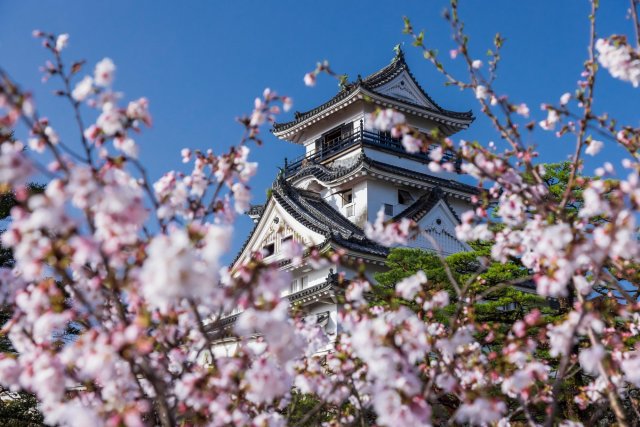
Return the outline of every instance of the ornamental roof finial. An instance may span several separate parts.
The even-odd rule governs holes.
[[[404,60],[404,53],[402,49],[402,45],[400,44],[396,44],[393,49],[395,53],[395,58],[394,56],[393,61],[400,60],[400,61]]]

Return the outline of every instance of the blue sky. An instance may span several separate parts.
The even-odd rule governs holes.
[[[75,140],[67,104],[49,94],[57,86],[40,82],[39,68],[47,55],[30,34],[34,28],[71,35],[66,61],[87,58],[89,72],[98,60],[110,56],[118,67],[115,87],[129,98],[148,97],[155,125],[137,139],[141,146],[141,157],[155,180],[168,170],[183,168],[178,153],[183,146],[225,152],[227,146],[238,141],[242,129],[233,119],[251,109],[253,100],[266,86],[294,98],[294,109],[306,111],[336,94],[337,82],[322,77],[315,88],[305,88],[301,77],[320,60],[328,59],[334,69],[353,78],[373,72],[390,62],[393,46],[404,41],[408,64],[421,84],[440,105],[451,110],[473,110],[479,116],[479,107],[472,93],[444,86],[442,77],[419,55],[402,32],[402,15],[410,16],[416,30],[426,29],[425,42],[445,55],[453,46],[448,26],[440,16],[446,1],[327,1],[231,2],[195,1],[186,2],[150,1],[0,1],[0,64],[24,86],[33,90],[39,110],[50,119],[65,141]],[[527,102],[535,119],[540,120],[546,116],[538,109],[541,102],[556,102],[563,92],[573,92],[586,54],[588,1],[539,0],[527,2],[463,0],[460,10],[471,37],[472,53],[482,60],[497,31],[507,38],[497,87],[513,100]],[[638,126],[640,101],[634,88],[602,72],[598,81],[596,111],[608,111],[628,125]],[[260,170],[252,185],[255,202],[261,202],[284,157],[292,158],[302,154],[302,149],[265,133],[265,147],[253,149],[253,158],[260,163]],[[631,33],[625,2],[601,2],[599,34]],[[563,161],[573,149],[573,140],[559,140],[537,130],[530,141],[538,145],[544,161]],[[470,129],[457,135],[461,138],[487,142],[497,138],[486,119],[479,117]],[[240,221],[235,251],[252,225],[246,217]],[[607,143],[603,157],[618,162],[621,154]],[[590,173],[600,162],[589,159],[585,171]],[[292,113],[279,120],[288,120]]]

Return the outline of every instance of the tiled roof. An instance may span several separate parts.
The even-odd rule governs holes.
[[[426,214],[430,212],[439,201],[442,200],[456,220],[460,223],[460,218],[452,207],[448,202],[445,194],[440,187],[434,187],[419,198],[401,212],[392,218],[397,221],[403,218],[409,218],[418,223]]]
[[[348,83],[342,87],[341,91],[328,101],[315,108],[305,112],[294,112],[295,119],[289,122],[273,124],[273,132],[281,132],[311,117],[346,98],[353,93],[360,87],[370,90],[383,97],[395,99],[386,95],[381,94],[375,90],[406,70],[409,75],[420,91],[429,101],[436,108],[431,108],[421,105],[414,104],[403,99],[401,101],[418,108],[455,119],[462,120],[469,123],[473,121],[474,117],[472,111],[462,112],[457,112],[445,109],[439,106],[426,92],[419,84],[409,69],[401,49],[389,65],[363,79],[359,77],[355,82]]]
[[[417,172],[414,170],[403,168],[393,165],[367,158],[368,164],[373,167],[382,171],[407,177],[408,178],[416,179],[434,184],[441,187],[457,190],[473,194],[480,194],[481,190],[477,187],[450,179],[442,178],[424,173]]]
[[[451,117],[466,119],[473,119],[473,115],[472,111],[462,112],[458,112],[445,109],[438,105],[421,86],[409,68],[405,60],[404,53],[399,47],[395,57],[390,64],[377,72],[366,77],[362,82],[368,89],[375,89],[387,83],[404,71],[406,71],[423,95],[436,107],[436,111]]]
[[[303,303],[307,299],[328,292],[335,295],[342,292],[348,283],[344,278],[330,270],[330,272],[324,281],[315,285],[287,295],[285,296],[292,304]],[[208,333],[214,336],[215,339],[220,339],[232,336],[231,327],[242,313],[231,314],[205,326]],[[320,313],[317,319],[319,323],[323,318],[325,313]]]
[[[352,236],[360,236],[364,237],[363,231],[326,202],[318,193],[313,192],[296,188],[290,185],[284,180],[277,180],[273,188],[273,196],[283,208],[299,222],[308,228],[320,234],[327,236],[338,234],[345,238],[349,238]]]
[[[438,202],[443,196],[442,190],[438,187],[434,187],[416,200],[404,210],[392,218],[397,221],[403,218],[409,218],[416,222],[420,221]]]
[[[380,257],[384,257],[388,256],[390,249],[384,246],[378,244],[366,238],[362,239],[350,238],[352,239],[344,239],[339,236],[331,236],[333,237],[326,242],[327,244],[334,243],[341,247],[352,250],[356,252]]]
[[[443,178],[423,173],[374,160],[362,153],[357,158],[353,163],[348,166],[331,167],[315,163],[310,163],[300,169],[294,174],[287,179],[290,181],[298,179],[308,176],[312,176],[323,182],[329,182],[347,175],[352,172],[358,169],[363,165],[368,169],[373,168],[386,172],[426,182],[439,187],[451,189],[473,194],[479,194],[481,190],[477,187],[459,182],[454,180]]]
[[[342,247],[363,253],[378,256],[386,256],[388,249],[368,239],[361,228],[350,221],[330,205],[317,193],[296,188],[289,184],[286,180],[280,178],[273,184],[271,194],[275,201],[297,221],[309,229],[327,238],[321,247],[332,242]],[[258,228],[258,222],[250,233],[232,264],[236,263]]]
[[[273,195],[280,205],[299,222],[314,231],[327,237],[327,242],[334,242],[340,246],[360,252],[382,256],[386,256],[388,249],[381,246],[367,238],[363,230],[345,217],[330,205],[317,193],[296,188],[290,185],[284,180],[279,180],[274,187]]]
[[[250,209],[245,213],[250,216],[259,216],[263,213],[265,206],[266,205],[250,205]]]
[[[356,170],[362,166],[367,157],[363,152],[359,155],[354,157],[354,161],[348,165],[330,166],[323,165],[319,163],[315,163],[311,162],[301,168],[288,178],[288,180],[298,179],[308,176],[312,176],[323,182],[331,182]]]

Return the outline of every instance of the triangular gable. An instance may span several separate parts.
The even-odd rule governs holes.
[[[428,250],[439,250],[446,255],[466,251],[470,251],[471,247],[456,238],[455,228],[459,223],[456,215],[451,209],[444,199],[440,199],[422,218],[418,223],[420,230],[421,230],[435,240],[435,245],[432,240],[425,236],[421,235],[411,242],[411,246],[413,246]]]
[[[260,251],[272,244],[274,245],[273,250],[273,259],[277,259],[282,256],[281,251],[282,244],[284,239],[290,236],[296,241],[307,247],[317,245],[321,243],[325,240],[324,236],[307,228],[290,215],[277,201],[274,197],[271,197],[268,202],[262,214],[238,256],[234,262],[234,266],[242,265],[254,252]]]
[[[405,69],[392,79],[379,87],[375,88],[375,92],[394,98],[424,107],[428,109],[439,110],[439,108],[430,100],[424,95],[422,91],[412,77],[409,72]]]

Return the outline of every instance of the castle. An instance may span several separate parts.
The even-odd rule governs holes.
[[[471,249],[455,237],[455,227],[460,221],[459,216],[471,207],[471,198],[478,193],[478,188],[457,181],[457,174],[448,172],[428,173],[429,152],[409,153],[389,133],[369,130],[366,115],[378,109],[392,108],[404,114],[408,125],[425,134],[437,128],[441,135],[449,136],[468,127],[475,120],[471,112],[453,112],[440,107],[421,87],[409,69],[402,51],[398,51],[391,63],[374,74],[343,86],[338,94],[318,107],[303,113],[297,112],[293,121],[274,124],[272,131],[277,138],[305,147],[305,154],[297,159],[285,162],[284,168],[273,184],[265,205],[252,206],[248,213],[254,220],[254,227],[234,262],[236,267],[258,253],[291,272],[292,280],[287,298],[309,316],[315,316],[330,338],[338,329],[337,319],[339,284],[339,273],[347,281],[356,274],[352,267],[341,265],[328,265],[318,269],[311,267],[306,259],[295,265],[283,255],[281,248],[288,240],[293,239],[309,249],[313,248],[320,252],[341,250],[351,259],[364,262],[368,278],[385,270],[385,260],[390,250],[368,239],[363,230],[364,224],[374,221],[381,208],[387,219],[411,218],[437,242],[437,247],[446,255]],[[410,246],[430,250],[434,249],[430,240],[421,236],[411,242]],[[224,317],[218,324],[223,329],[232,327],[238,313]],[[454,161],[453,154],[445,152],[444,161]]]

